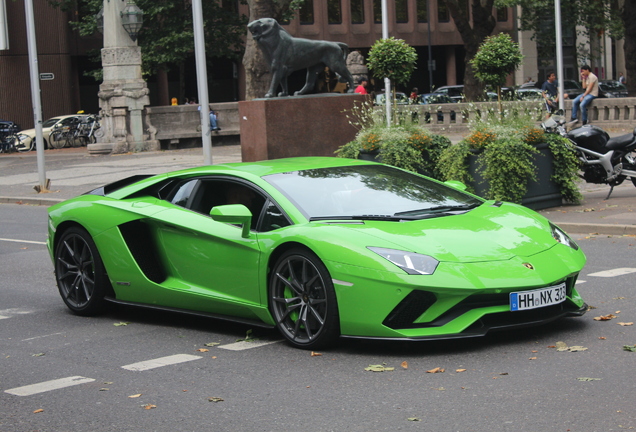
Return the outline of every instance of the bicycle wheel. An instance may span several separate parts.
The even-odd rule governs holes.
[[[50,145],[55,149],[60,149],[66,146],[67,142],[67,139],[66,132],[62,130],[56,130],[58,131],[53,131],[50,136],[49,141]]]
[[[81,134],[71,134],[70,139],[70,144],[72,147],[76,147],[85,146],[86,140],[86,136],[85,136]]]

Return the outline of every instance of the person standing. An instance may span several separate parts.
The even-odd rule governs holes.
[[[588,124],[588,114],[587,110],[589,105],[598,95],[598,79],[596,75],[591,72],[591,68],[587,65],[582,65],[581,70],[582,86],[585,90],[585,92],[574,99],[572,106],[572,111],[571,120],[568,124],[570,127],[575,125],[579,121],[577,117],[579,107],[581,111],[581,118],[583,125]]]
[[[358,85],[355,90],[355,93],[366,95],[368,94],[366,88],[368,84],[368,82],[366,78],[361,78]]]
[[[626,84],[626,80],[624,74],[621,72],[619,72],[619,76],[618,81],[622,84]]]

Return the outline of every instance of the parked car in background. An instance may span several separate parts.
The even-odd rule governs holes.
[[[567,94],[569,99],[573,99],[584,92],[584,91],[581,86],[577,81],[573,80],[564,80],[563,83],[564,89],[564,93]]]
[[[628,96],[628,92],[626,86],[618,81],[612,80],[603,80],[599,82],[599,97],[613,98],[626,97]]]
[[[433,91],[433,94],[439,94],[444,95],[450,98],[454,102],[463,102],[464,96],[464,85],[454,85],[452,86],[443,86],[438,88]]]
[[[543,100],[543,91],[534,87],[526,87],[524,88],[519,88],[514,91],[515,96],[516,100],[522,100],[526,101],[533,100]]]
[[[408,96],[404,93],[400,92],[396,92],[397,105],[404,105],[408,104]],[[385,93],[380,93],[375,95],[374,105],[385,105]],[[393,104],[393,97],[391,92],[389,98],[389,102]]]
[[[458,103],[464,101],[464,85],[455,85],[451,86],[443,86],[436,89],[433,93],[446,95],[451,98],[454,102]],[[497,101],[498,97],[496,92],[487,89],[485,96],[485,101]]]
[[[443,94],[431,93],[426,94],[421,94],[419,97],[419,103],[423,105],[438,105],[450,103],[456,103],[448,96]],[[443,122],[444,117],[442,111],[438,109],[437,114],[437,118],[439,122]],[[451,111],[450,115],[451,121],[455,121],[456,117],[455,111]],[[425,122],[428,123],[430,122],[430,113],[426,112],[425,115]]]
[[[51,132],[56,129],[67,127],[82,121],[89,116],[86,114],[74,114],[70,115],[66,115],[53,117],[43,122],[42,127],[43,133],[44,147],[45,149],[52,148],[50,141]],[[19,141],[17,144],[18,150],[24,151],[35,150],[35,138],[36,136],[35,129],[21,130],[18,135]]]

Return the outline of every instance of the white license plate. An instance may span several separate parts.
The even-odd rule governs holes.
[[[566,288],[565,283],[558,284],[560,285],[535,290],[510,293],[510,311],[517,311],[538,308],[557,304],[563,302],[566,298]]]

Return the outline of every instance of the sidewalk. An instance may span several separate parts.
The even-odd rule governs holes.
[[[45,155],[46,177],[51,180],[50,192],[39,194],[32,188],[39,183],[36,152],[5,154],[0,154],[0,203],[14,203],[36,205],[51,205],[81,194],[108,183],[136,174],[156,174],[204,165],[202,148],[101,156],[89,156],[83,147],[57,150],[46,150]],[[538,211],[568,232],[581,234],[636,235],[636,188],[628,178],[622,185],[616,187],[610,199],[605,201],[609,186],[580,183],[584,199],[581,205],[568,205]],[[213,165],[241,161],[241,146],[217,146],[212,149]],[[462,137],[451,136],[451,140],[457,140]]]

